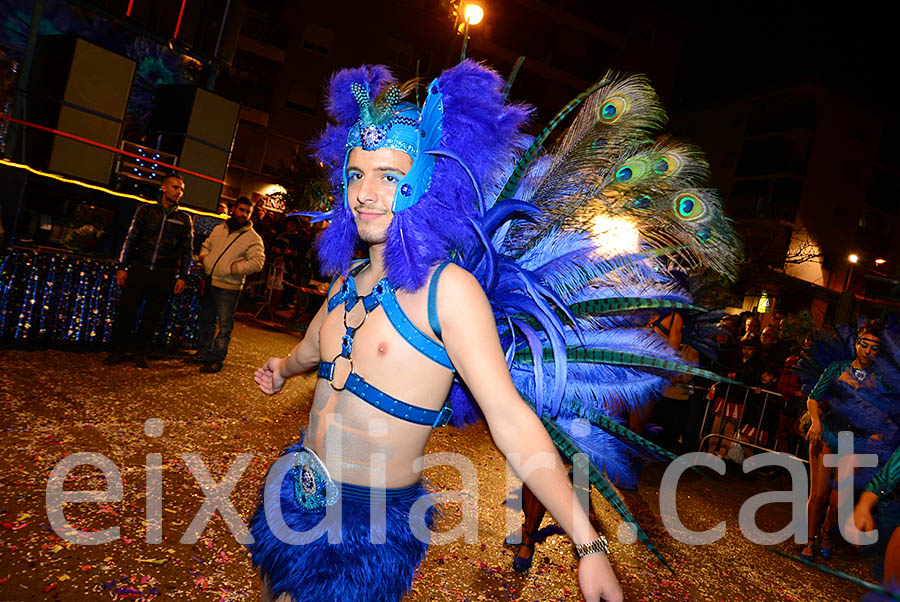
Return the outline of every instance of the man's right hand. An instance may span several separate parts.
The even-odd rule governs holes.
[[[621,587],[609,562],[607,555],[602,553],[590,554],[580,559],[578,570],[578,581],[583,596],[586,602],[598,602],[602,601],[619,602],[623,601],[623,593]]]
[[[281,375],[281,367],[287,358],[275,357],[270,357],[264,365],[255,372],[254,377],[255,382],[259,385],[260,390],[267,394],[271,395],[280,392],[286,379]]]
[[[117,270],[115,275],[118,285],[124,287],[126,283],[128,272],[120,269],[121,270]]]

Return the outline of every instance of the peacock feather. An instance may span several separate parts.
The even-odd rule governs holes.
[[[589,474],[592,483],[626,521],[635,522],[607,478],[624,487],[637,486],[629,453],[669,461],[673,456],[622,425],[623,415],[643,408],[662,394],[675,373],[723,379],[686,361],[647,324],[664,312],[701,313],[684,286],[683,278],[706,270],[732,278],[740,258],[740,246],[714,192],[705,188],[710,169],[699,149],[662,133],[667,117],[646,77],[609,73],[561,110],[515,162],[506,165],[507,174],[493,177],[485,191],[479,217],[470,220],[476,243],[458,252],[458,263],[474,275],[487,293],[515,386],[539,416],[560,451]],[[598,218],[625,222],[638,232],[634,246],[606,248],[593,232]],[[463,383],[456,383],[450,394],[457,426],[479,418],[474,403]],[[542,148],[550,134],[575,109],[575,118],[550,151]],[[664,563],[662,557],[639,527],[638,538]]]

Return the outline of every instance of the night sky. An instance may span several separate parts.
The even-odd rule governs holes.
[[[835,8],[826,8],[825,3],[815,4],[780,2],[745,3],[687,3],[679,4],[679,9],[696,26],[687,35],[673,101],[676,106],[696,105],[750,91],[763,90],[785,84],[819,82],[888,115],[896,103],[896,97],[890,94],[897,71],[897,39],[900,35],[896,19],[897,8],[884,8],[864,2],[834,4]]]

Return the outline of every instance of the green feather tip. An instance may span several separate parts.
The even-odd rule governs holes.
[[[659,358],[651,356],[600,348],[588,348],[581,346],[566,346],[567,358],[570,362],[593,363],[650,368],[670,372],[689,374],[702,377],[713,381],[741,385],[741,382],[721,376],[713,372],[678,361]],[[532,360],[530,350],[526,349],[515,352],[514,361],[526,365],[532,364]],[[553,348],[546,346],[543,350],[543,362],[551,362],[554,358]]]
[[[626,311],[663,308],[682,309],[701,312],[708,311],[701,307],[686,303],[663,299],[658,299],[635,297],[617,297],[596,299],[571,304],[569,308],[573,315],[602,315]]]
[[[541,420],[551,439],[562,454],[573,463],[573,469],[588,473],[591,483],[613,508],[623,520],[633,525],[636,529],[638,540],[645,545],[664,566],[674,573],[674,571],[630,512],[624,502],[602,473],[577,447],[568,436],[556,425],[555,421],[544,415]]]

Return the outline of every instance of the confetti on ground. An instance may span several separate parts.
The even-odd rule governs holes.
[[[286,386],[286,394],[268,397],[254,390],[252,371],[272,354],[286,354],[297,341],[296,335],[237,324],[223,372],[202,376],[196,368],[171,356],[151,358],[151,369],[143,371],[127,363],[113,369],[102,365],[103,352],[1,349],[0,426],[5,449],[0,464],[0,600],[178,600],[228,602],[259,600],[258,581],[246,553],[217,513],[194,544],[179,542],[206,499],[183,455],[196,452],[217,482],[228,471],[238,453],[252,453],[252,460],[230,496],[241,518],[247,522],[268,466],[307,423],[314,378],[296,378]],[[674,568],[673,575],[639,545],[619,544],[612,536],[613,564],[629,600],[707,602],[800,601],[856,601],[862,593],[857,587],[792,563],[742,537],[737,525],[739,505],[762,488],[783,489],[774,481],[744,482],[735,474],[705,479],[684,475],[678,493],[680,518],[687,528],[705,531],[726,520],[726,538],[702,547],[685,546],[666,534],[659,516],[658,485],[663,469],[649,466],[638,492],[622,492],[626,502]],[[580,600],[572,546],[563,535],[551,535],[537,546],[531,571],[521,575],[510,568],[515,549],[504,545],[504,540],[522,521],[503,504],[521,484],[510,473],[483,426],[464,431],[436,430],[428,452],[455,451],[468,457],[478,473],[478,539],[433,547],[417,573],[408,602],[440,602]],[[45,505],[47,479],[57,462],[76,452],[97,452],[112,461],[122,482],[123,499],[62,504],[67,526],[57,533],[50,526]],[[148,533],[160,527],[159,517],[147,516],[147,454],[161,454],[163,463],[162,543],[147,543]],[[112,477],[88,465],[72,468],[63,483],[66,491],[108,491]],[[872,559],[862,559],[848,546],[838,545],[830,566],[869,581]],[[433,489],[455,492],[461,488],[461,476],[453,467],[436,466],[425,471]],[[772,504],[759,511],[760,529],[773,532],[783,527],[790,511],[784,504]],[[592,499],[594,524],[615,535],[620,520],[595,493]],[[438,530],[449,531],[463,518],[461,503],[448,504]],[[117,527],[120,537],[101,545],[79,545],[84,538]],[[151,417],[163,420],[163,434],[150,438],[143,423]],[[475,500],[471,492],[457,499]],[[793,552],[792,543],[779,546]]]

